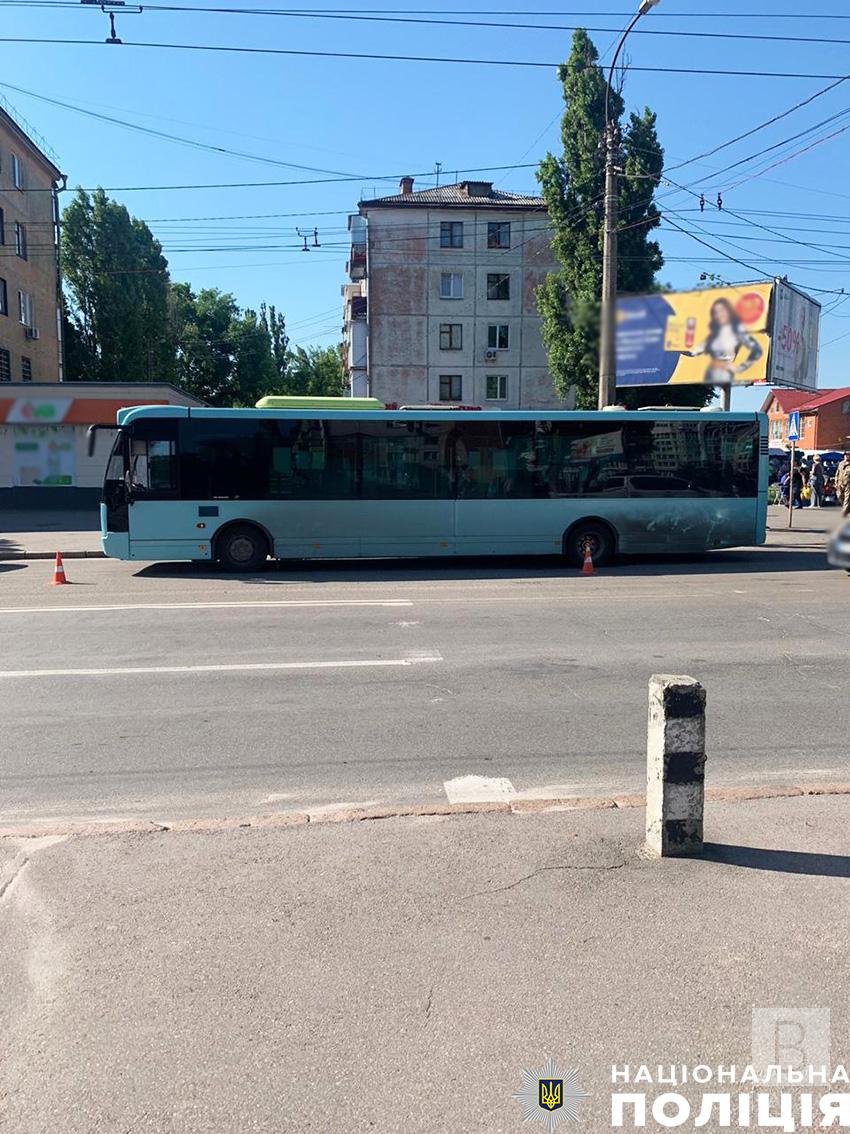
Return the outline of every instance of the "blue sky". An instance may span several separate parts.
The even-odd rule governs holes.
[[[560,86],[552,68],[235,54],[134,47],[128,41],[552,62],[566,57],[573,25],[589,26],[605,59],[632,9],[631,0],[535,0],[521,16],[517,0],[421,0],[421,18],[556,25],[548,28],[495,28],[339,19],[346,0],[318,0],[330,18],[154,11],[117,14],[117,31],[125,46],[105,45],[109,19],[97,7],[14,6],[3,2],[5,37],[86,40],[74,45],[20,43],[4,46],[0,93],[52,144],[72,185],[103,186],[149,224],[164,245],[174,279],[233,292],[243,307],[270,301],[285,313],[294,343],[337,342],[346,250],[345,222],[362,191],[391,189],[400,173],[424,174],[441,161],[444,182],[457,170],[508,165],[492,177],[501,188],[534,191],[533,169],[521,167],[558,145]],[[754,70],[839,75],[847,72],[850,17],[845,0],[812,0],[813,13],[788,0],[743,0],[718,7],[703,0],[663,0],[638,25],[642,30],[822,38],[822,43],[633,34],[628,49],[627,105],[655,109],[668,166],[692,158],[779,113],[827,85],[826,78],[759,78]],[[786,274],[803,288],[850,289],[850,80],[800,110],[720,153],[670,173],[692,193],[662,187],[657,196],[676,224],[769,274]],[[667,262],[661,279],[683,289],[695,285],[702,270],[736,283],[756,274],[669,228],[660,235]],[[844,363],[850,349],[850,301],[820,293],[826,309],[822,330],[821,386],[850,384]],[[258,156],[260,161],[213,152],[106,123],[37,99],[24,90],[189,140]],[[119,187],[306,179],[339,175],[354,179],[336,184],[244,188],[128,191]],[[710,209],[700,216],[694,191],[713,199],[721,188],[727,209],[745,214],[744,221]],[[730,76],[649,72],[639,68],[702,68],[734,71]],[[321,248],[302,254],[297,230],[318,230]],[[415,15],[392,0],[356,13]],[[764,392],[736,392],[734,405],[743,409],[760,402]],[[731,164],[775,144],[770,153],[730,169]],[[791,137],[822,121],[824,125],[796,141]],[[818,251],[788,242],[791,238],[819,245]]]

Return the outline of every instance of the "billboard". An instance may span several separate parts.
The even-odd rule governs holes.
[[[719,385],[742,384],[767,381],[770,339],[768,332],[774,283],[770,282],[686,292],[623,297],[617,301],[617,386],[632,386],[687,383]]]
[[[819,335],[820,304],[795,289],[782,280],[776,280],[772,296],[771,341],[767,382],[772,385],[789,386],[799,389],[815,390],[817,386],[817,370]]]

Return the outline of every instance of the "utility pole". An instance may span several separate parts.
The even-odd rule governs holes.
[[[603,268],[601,306],[598,406],[599,410],[616,402],[616,307],[617,285],[617,214],[619,181],[617,124],[611,121],[609,111],[609,98],[617,62],[628,36],[640,18],[659,2],[659,0],[640,0],[638,10],[621,37],[613,56],[609,71],[605,94],[604,128],[605,160],[605,191],[603,237]]]
[[[604,207],[604,238],[602,280],[601,329],[598,409],[602,409],[616,402],[616,307],[618,264],[618,199],[619,175],[616,125],[609,121],[606,125],[605,148],[606,159]]]

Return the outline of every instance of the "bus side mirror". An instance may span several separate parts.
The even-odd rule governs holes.
[[[89,426],[87,433],[87,454],[90,458],[94,455],[96,440],[96,435],[98,427],[95,423]]]

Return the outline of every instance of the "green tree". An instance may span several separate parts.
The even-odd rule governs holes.
[[[172,343],[174,348],[174,371],[176,382],[190,393],[209,404],[217,406],[253,406],[261,396],[280,391],[281,383],[273,350],[273,341],[267,318],[250,309],[241,311],[233,295],[213,288],[194,292],[187,283],[172,285],[169,304]]]
[[[584,29],[574,32],[570,57],[558,70],[565,104],[561,125],[563,152],[558,156],[548,153],[541,163],[537,175],[553,229],[553,250],[560,267],[548,275],[537,294],[543,337],[556,390],[563,397],[575,385],[578,408],[592,409],[597,406],[600,319],[599,306],[602,278],[605,94],[608,81],[598,63],[598,52]],[[618,90],[609,92],[609,115],[619,124],[620,145],[618,290],[623,293],[641,293],[658,290],[656,274],[664,263],[658,243],[649,237],[661,220],[654,201],[654,187],[663,169],[663,151],[657,138],[655,114],[646,107],[640,115],[632,113],[623,126],[624,102]],[[681,386],[674,389],[647,387],[623,391],[623,400],[634,407],[662,400],[702,406],[714,395],[710,387]]]
[[[174,373],[177,383],[190,394],[211,405],[232,406],[236,390],[234,381],[235,347],[232,331],[240,311],[233,297],[216,289],[203,289],[196,294],[187,283],[172,285],[170,300],[172,339],[175,351]]]
[[[328,396],[332,397],[341,396],[345,390],[347,381],[339,347],[315,347],[309,348],[297,347],[289,356],[285,393],[293,395]]]
[[[155,380],[170,376],[171,348],[168,332],[168,266],[159,243],[144,222],[131,216],[124,206],[108,198],[101,188],[90,195],[80,188],[63,213],[60,250],[66,295],[67,375],[69,380],[108,381]]]
[[[260,397],[278,392],[280,380],[276,363],[272,351],[272,342],[267,323],[251,309],[247,309],[230,325],[234,354],[233,382],[235,389],[232,403],[253,407]]]
[[[275,306],[262,303],[260,309],[260,317],[270,339],[272,356],[281,388],[285,385],[289,362],[289,338],[286,331],[284,316],[276,310]]]

